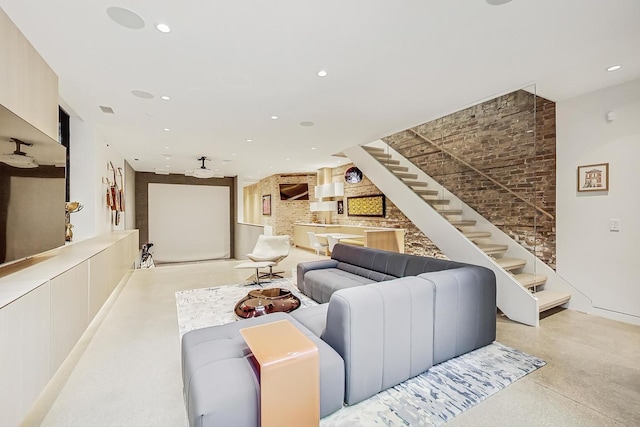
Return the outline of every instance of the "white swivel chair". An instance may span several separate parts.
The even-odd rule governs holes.
[[[323,245],[319,240],[315,233],[311,232],[307,232],[311,246],[316,252],[317,257],[319,258],[319,254],[321,250],[326,254],[327,248],[328,250],[328,245]]]
[[[250,259],[255,262],[269,261],[274,262],[276,266],[281,261],[289,255],[290,245],[290,235],[272,236],[260,235],[254,248],[252,253],[245,255]],[[280,274],[284,272],[272,272],[273,265],[269,267],[269,272],[261,275],[260,278],[272,278],[276,277],[283,278]]]
[[[339,242],[337,239],[330,235],[327,235],[328,248],[330,252],[332,252],[335,245]]]

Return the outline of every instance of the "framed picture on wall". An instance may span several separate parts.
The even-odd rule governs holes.
[[[340,215],[344,214],[344,201],[342,200],[338,200],[337,203],[337,213]]]
[[[600,164],[595,164],[580,166],[578,166],[577,173],[577,192],[609,191],[609,163],[602,163]]]
[[[262,214],[268,216],[272,215],[271,214],[271,196],[270,194],[268,195],[263,195],[262,198]]]

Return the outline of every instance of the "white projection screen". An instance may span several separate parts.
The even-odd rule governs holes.
[[[230,258],[230,188],[225,186],[190,185],[149,183],[148,188],[148,213],[149,241],[153,243],[153,257],[155,262],[184,262],[226,258]]]

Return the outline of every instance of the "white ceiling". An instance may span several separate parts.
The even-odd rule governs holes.
[[[330,156],[349,146],[366,143],[497,95],[527,86],[548,99],[558,101],[640,77],[640,0],[516,0],[500,6],[489,5],[486,0],[271,0],[176,1],[172,0],[0,0],[1,6],[59,76],[60,101],[83,120],[95,125],[137,171],[164,169],[180,174],[199,165],[197,158],[203,155],[213,159],[206,166],[228,176],[238,175],[249,182],[274,173],[311,172],[326,166],[336,166],[340,159]],[[126,7],[144,18],[145,28],[134,30],[116,24],[105,12],[109,6]],[[159,21],[171,25],[170,34],[159,33],[154,27]],[[153,93],[154,99],[142,99],[131,94],[136,90]],[[105,115],[98,106],[110,106],[116,115]],[[620,71],[605,72],[606,66],[622,64]],[[325,78],[315,75],[320,69],[329,72]],[[300,126],[303,121],[315,122],[314,126]],[[160,100],[161,95],[171,96],[171,101]]]

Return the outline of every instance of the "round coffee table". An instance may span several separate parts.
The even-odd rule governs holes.
[[[290,312],[296,309],[300,306],[300,300],[287,289],[279,288],[265,288],[251,291],[234,306],[234,315],[239,318],[251,318],[276,312]]]

